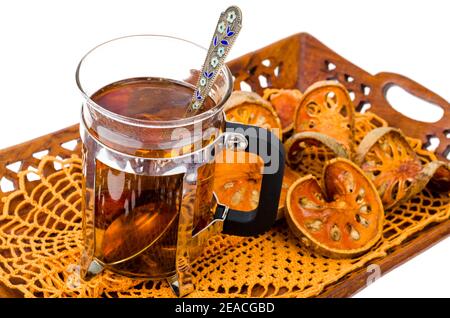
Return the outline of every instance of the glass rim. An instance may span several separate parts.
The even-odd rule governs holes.
[[[206,111],[191,117],[171,120],[147,120],[134,118],[118,114],[109,110],[94,102],[86,92],[80,80],[80,72],[85,61],[91,54],[99,48],[114,42],[126,39],[135,38],[159,38],[179,41],[191,45],[195,46],[204,51],[207,52],[206,48],[192,41],[169,35],[157,34],[137,34],[133,35],[127,35],[111,39],[97,45],[88,51],[81,59],[76,69],[75,76],[77,86],[82,95],[91,107],[116,121],[131,125],[148,128],[170,128],[191,125],[205,120],[221,111],[225,103],[230,96],[233,88],[233,81],[231,71],[225,63],[220,70],[224,75],[227,88],[225,94],[221,96],[221,100],[212,108]]]

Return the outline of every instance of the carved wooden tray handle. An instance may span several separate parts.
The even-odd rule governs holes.
[[[404,76],[398,74],[386,72],[376,74],[374,79],[378,82],[379,91],[373,93],[381,95],[379,97],[383,100],[388,107],[377,107],[377,105],[373,105],[373,111],[389,121],[391,125],[400,126],[405,134],[412,137],[418,138],[423,140],[424,132],[426,132],[427,138],[436,137],[439,139],[439,144],[435,152],[439,159],[444,160],[450,151],[450,140],[447,136],[450,132],[450,104],[442,97],[416,82]],[[396,85],[400,87],[412,95],[416,97],[443,108],[443,115],[441,119],[433,123],[426,123],[409,118],[394,109],[387,100],[386,95],[389,88]]]

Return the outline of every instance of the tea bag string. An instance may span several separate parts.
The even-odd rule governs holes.
[[[208,97],[211,89],[218,75],[221,71],[226,58],[238,35],[241,29],[242,23],[242,11],[236,6],[231,6],[221,13],[214,33],[202,68],[200,72],[195,90],[190,103],[186,110],[184,117],[193,116],[200,111],[205,101]]]

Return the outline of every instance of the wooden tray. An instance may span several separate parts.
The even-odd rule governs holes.
[[[325,46],[309,34],[301,33],[289,37],[257,51],[248,54],[228,63],[235,77],[235,89],[249,88],[261,94],[265,86],[289,88],[298,88],[302,91],[317,80],[336,79],[345,85],[355,96],[354,103],[358,110],[362,109],[364,104],[370,103],[372,111],[387,120],[391,126],[401,128],[407,135],[423,140],[425,147],[432,136],[439,138],[440,142],[435,155],[441,160],[445,160],[450,151],[449,140],[446,135],[450,126],[450,107],[447,101],[419,84],[401,75],[390,73],[382,73],[372,75],[352,64]],[[73,150],[63,144],[71,140],[78,139],[78,124],[59,131],[0,151],[0,180],[4,178],[12,182],[14,188],[18,189],[18,182],[15,173],[5,167],[11,163],[20,162],[19,170],[25,170],[32,166],[37,166],[39,160],[32,155],[47,150],[49,155],[65,158],[80,151],[78,143]],[[437,224],[432,224],[389,252],[388,256],[371,262],[379,265],[382,275],[403,263],[450,234],[450,219]],[[442,107],[444,111],[443,119],[433,124],[428,124],[410,119],[393,109],[386,99],[386,90],[393,85],[397,85],[414,95]],[[351,273],[325,288],[320,297],[348,297],[366,286],[366,282],[370,274],[363,268]],[[17,292],[0,285],[0,296],[5,297],[20,296]],[[0,191],[0,209],[2,206],[1,199],[9,193]],[[27,186],[32,187],[34,182],[30,182]]]

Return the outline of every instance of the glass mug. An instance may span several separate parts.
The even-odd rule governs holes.
[[[205,244],[211,236],[221,233],[245,236],[252,236],[266,231],[274,223],[281,189],[284,164],[284,151],[281,141],[266,129],[226,121],[223,108],[232,90],[232,75],[226,66],[220,69],[203,111],[191,117],[180,116],[181,102],[190,101],[206,51],[200,46],[188,41],[168,36],[141,35],[118,38],[102,44],[89,51],[79,63],[76,74],[77,84],[84,98],[81,117],[80,132],[83,145],[83,233],[84,247],[81,263],[82,279],[89,280],[106,268],[124,275],[152,279],[167,279],[175,293],[182,296],[194,289],[189,269],[191,262],[199,256]],[[259,202],[253,211],[236,211],[218,202],[213,190],[215,164],[224,149],[258,154],[264,163]]]

